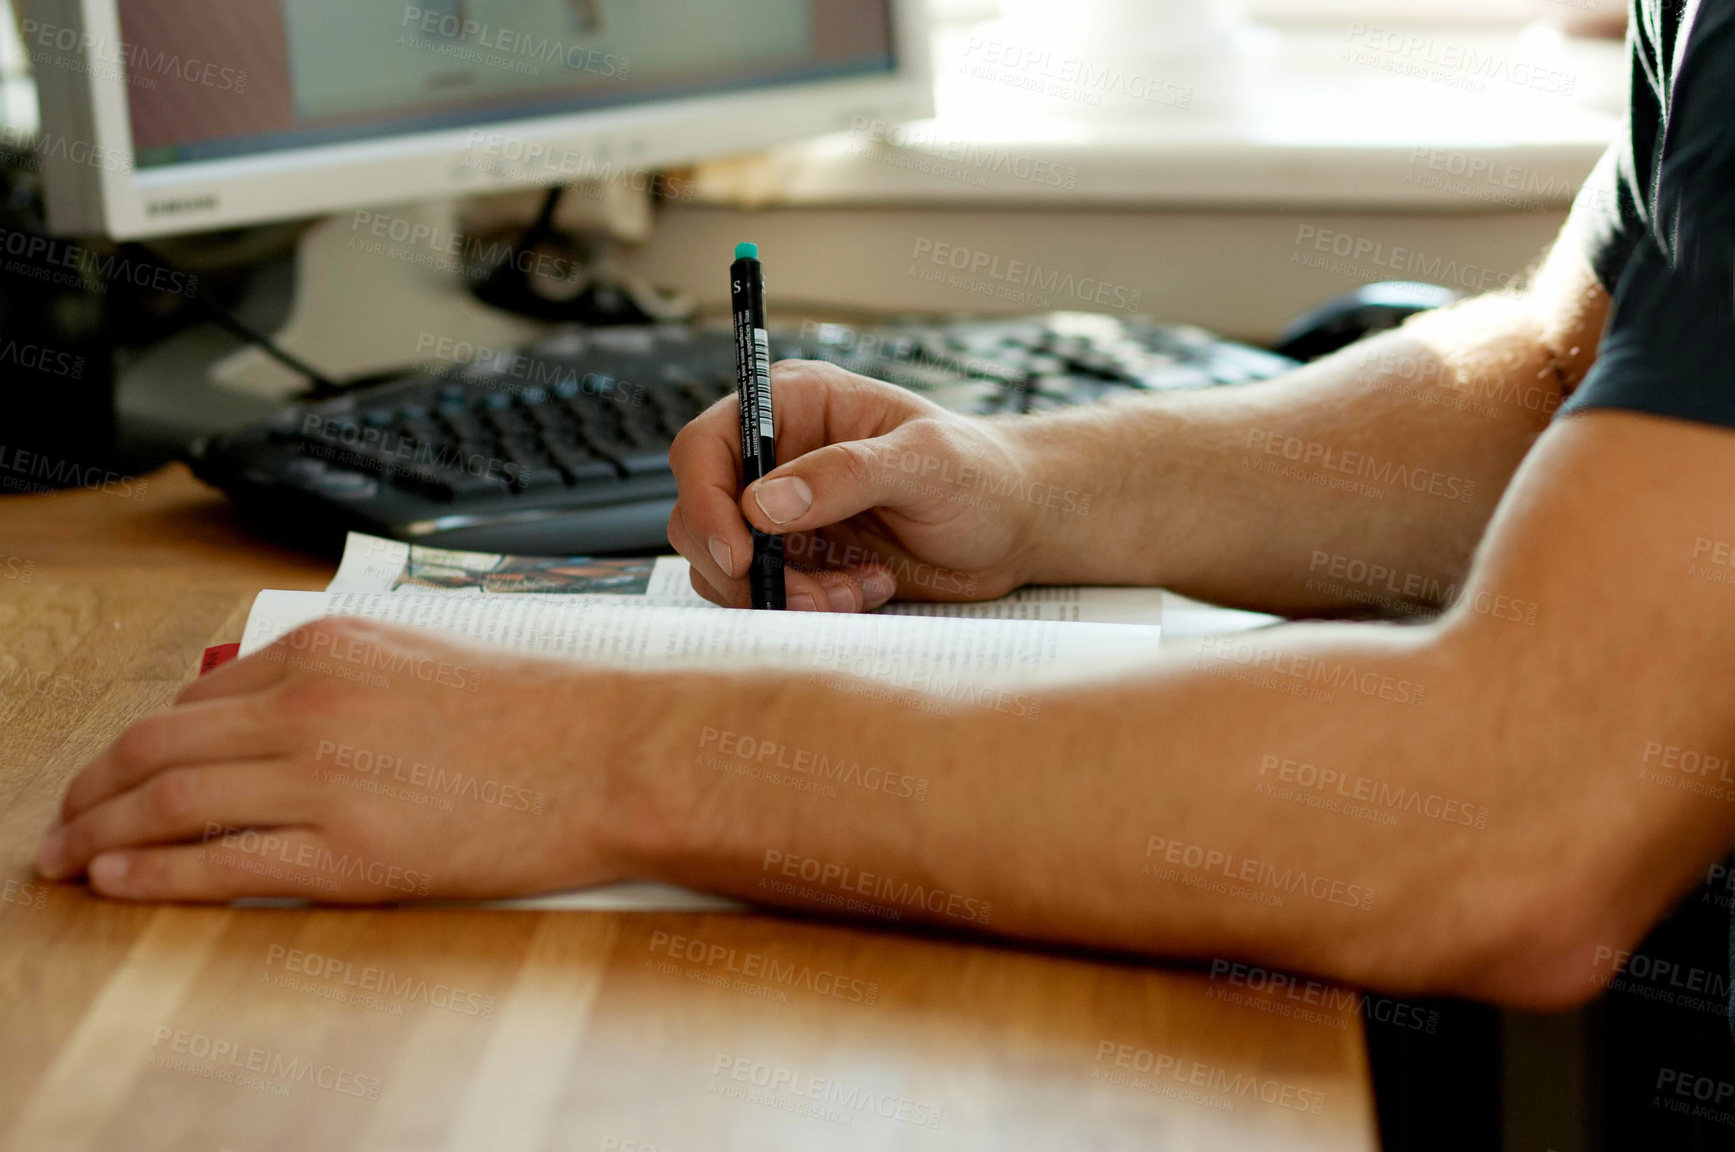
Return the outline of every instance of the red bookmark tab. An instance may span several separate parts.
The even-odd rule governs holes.
[[[201,661],[200,674],[202,676],[238,658],[240,645],[236,643],[228,643],[209,647],[204,650]]]

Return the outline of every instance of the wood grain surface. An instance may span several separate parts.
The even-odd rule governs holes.
[[[133,906],[91,898],[82,886],[39,884],[29,862],[67,779],[130,721],[167,703],[194,674],[204,645],[237,639],[252,595],[263,587],[322,588],[332,566],[253,537],[226,504],[177,467],[154,475],[141,497],[95,492],[0,498],[0,1147],[12,1152],[517,1149],[688,1152],[715,1149],[1371,1149],[1377,1145],[1361,1016],[1348,995],[1309,1005],[1190,971],[780,916],[503,911],[486,909]]]

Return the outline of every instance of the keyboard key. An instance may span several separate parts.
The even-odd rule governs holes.
[[[443,472],[438,486],[442,491],[450,493],[447,498],[457,502],[470,499],[483,499],[505,495],[509,490],[505,472],[496,464],[480,474],[460,469],[447,470]]]
[[[666,448],[630,451],[615,457],[628,476],[640,476],[667,473],[669,469],[668,453]]]
[[[571,448],[550,449],[550,458],[572,484],[614,482],[619,476],[611,463]]]
[[[517,468],[515,472],[513,487],[514,492],[524,492],[556,487],[564,487],[568,481],[560,470],[546,465],[530,465]]]
[[[379,490],[379,482],[376,478],[348,470],[329,470],[319,476],[315,484],[317,490],[327,495],[348,501],[360,500],[373,497]]]

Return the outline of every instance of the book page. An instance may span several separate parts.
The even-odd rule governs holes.
[[[710,606],[672,606],[653,598],[602,594],[406,595],[394,593],[264,591],[256,598],[244,630],[241,653],[249,656],[302,625],[327,615],[353,616],[427,628],[528,652],[628,666],[687,664],[735,669],[759,666],[807,668],[813,676],[871,693],[881,688],[909,690],[940,699],[1001,708],[1029,706],[1006,689],[1032,686],[1045,677],[1101,675],[1113,665],[1138,663],[1157,654],[1159,627],[1029,620],[959,619],[817,613],[730,612]],[[484,907],[581,910],[720,911],[744,909],[743,905],[716,896],[654,883],[632,882],[488,904]],[[306,653],[295,658],[328,665],[339,675],[385,679],[387,653]],[[984,704],[984,690],[997,699]]]
[[[529,557],[428,548],[351,532],[338,572],[326,590],[332,592],[582,595],[601,594],[641,597],[646,601],[714,608],[691,587],[689,562],[678,556],[647,558]],[[972,619],[1010,619],[1159,625],[1165,593],[1155,588],[1119,587],[1038,587],[1032,585],[995,600],[964,603],[897,601],[880,608],[877,614]]]
[[[446,632],[477,641],[545,655],[633,667],[672,664],[714,667],[780,666],[871,679],[912,690],[946,694],[965,684],[998,684],[1027,678],[1029,674],[1118,659],[1140,659],[1155,655],[1161,631],[1157,626],[1092,624],[1034,620],[970,620],[866,614],[739,612],[651,603],[609,595],[531,596],[413,596],[393,594],[265,591],[256,598],[244,632],[240,653],[247,656],[300,626],[326,615],[354,616]]]
[[[969,619],[1010,619],[1159,625],[1162,621],[1163,590],[1157,588],[1074,586],[1026,586],[997,599],[971,602],[894,601],[877,610],[878,614]],[[657,557],[646,591],[651,596],[709,604],[691,588],[689,563],[682,557]]]
[[[430,598],[485,597],[489,606],[510,605],[527,609],[485,624],[498,643],[529,637],[531,649],[597,659],[608,650],[631,661],[634,641],[605,639],[608,628],[629,631],[640,618],[621,618],[620,609],[676,605],[717,618],[753,619],[769,614],[722,613],[691,590],[688,561],[677,556],[603,563],[583,558],[551,559],[434,549],[351,532],[339,571],[325,593],[263,593],[249,619],[243,652],[251,653],[298,625],[333,612],[397,619],[473,636],[478,603],[461,609],[403,605],[401,616],[371,602],[376,599],[410,600],[404,593],[432,594]],[[987,619],[1036,619],[1167,624],[1161,607],[1167,600],[1180,635],[1242,630],[1273,622],[1277,618],[1213,608],[1148,588],[1027,588],[999,600],[965,605],[895,604],[876,617],[928,615],[930,622],[974,612]],[[672,886],[633,881],[581,890],[472,905],[493,908],[638,911],[744,911],[746,904]],[[531,606],[552,601],[575,605],[594,600],[612,601],[617,615],[606,621],[591,609],[590,634],[569,626],[539,638],[524,617],[535,613]],[[1114,638],[1123,658],[1135,662],[1148,654],[1169,630],[1150,627]],[[901,666],[898,675],[944,693],[955,682],[951,677],[920,676]],[[647,618],[663,633],[692,619],[691,615],[653,616]],[[1079,638],[1086,650],[1100,653],[1098,631],[1087,628]],[[1076,645],[1052,651],[1050,669],[1076,654]],[[1041,649],[1026,646],[1024,660],[1041,664]],[[789,614],[810,619],[870,619]],[[1103,674],[1106,665],[1099,658],[1092,670]]]

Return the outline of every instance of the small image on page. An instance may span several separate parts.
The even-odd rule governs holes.
[[[651,582],[654,558],[532,557],[431,548],[350,532],[339,569],[326,591],[356,593],[419,592],[485,594],[593,594],[643,596]]]

